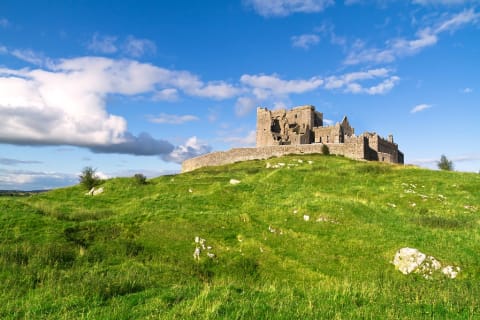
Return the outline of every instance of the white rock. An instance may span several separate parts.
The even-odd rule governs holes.
[[[304,221],[309,221],[310,220],[310,216],[306,215],[303,216]]]
[[[418,249],[405,247],[399,250],[396,254],[394,258],[393,263],[398,270],[404,274],[409,274],[415,271],[423,262],[426,258],[426,255],[419,251]]]
[[[200,252],[201,252],[199,247],[196,247],[194,251],[193,256],[195,260],[199,260],[200,258]]]
[[[313,164],[313,161],[309,160],[308,163],[309,164]]]
[[[95,195],[93,196],[100,194],[104,192],[104,188],[102,187],[99,188],[95,190],[94,190],[92,195]]]
[[[212,259],[216,257],[214,253],[212,253],[208,252],[207,255],[208,257]]]
[[[299,159],[298,162],[299,163],[303,163],[303,160]]]
[[[191,193],[194,191],[191,189],[189,189],[188,192]]]
[[[230,184],[235,185],[240,183],[242,181],[240,181],[236,179],[230,179]]]
[[[271,168],[272,167],[270,163],[268,161],[266,164],[266,168]]]
[[[458,274],[460,271],[460,267],[456,267],[452,266],[448,265],[450,266],[447,266],[442,269],[442,273],[448,277],[452,279],[456,278]]]

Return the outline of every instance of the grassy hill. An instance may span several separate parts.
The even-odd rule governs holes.
[[[134,178],[118,178],[103,182],[104,193],[93,197],[85,195],[86,190],[76,186],[27,197],[0,197],[0,319],[55,319],[218,319],[391,319],[452,318],[467,319],[480,317],[480,174],[441,172],[369,162],[358,162],[339,157],[297,155],[263,161],[251,161],[220,167],[205,168],[190,173],[153,179],[146,185],[136,184]],[[397,271],[391,263],[397,250],[405,246],[417,248],[445,263],[460,266],[462,270],[455,280],[438,275],[428,280],[416,274],[406,276]],[[209,250],[203,250],[198,261],[194,259],[195,237],[203,238]],[[240,184],[230,184],[230,179],[240,180]],[[280,168],[266,168],[267,163]]]

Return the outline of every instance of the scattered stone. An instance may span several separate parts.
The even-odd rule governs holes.
[[[309,164],[313,164],[313,161],[309,160],[308,163]]]
[[[295,208],[293,211],[293,214],[297,214],[298,212],[297,208],[296,210]]]
[[[320,217],[315,221],[318,222],[326,222],[334,224],[339,224],[339,222],[333,219],[326,217],[322,217],[324,216]]]
[[[303,163],[303,160],[299,159],[298,162],[299,163]]]
[[[400,249],[395,255],[393,262],[395,268],[404,274],[407,275],[411,273],[416,273],[422,275],[425,279],[430,279],[435,272],[441,269],[441,262],[432,256],[428,256],[417,249],[405,247]],[[460,271],[459,267],[448,266],[440,270],[443,274],[452,279],[456,277]]]
[[[450,266],[447,266],[442,269],[442,273],[446,276],[452,279],[456,278],[458,274],[460,271],[460,267],[456,267],[452,266],[448,265]]]
[[[210,246],[206,246],[206,240],[198,236],[195,236],[194,240],[196,245],[195,244],[195,249],[193,254],[194,260],[198,261],[200,258],[201,252],[205,250],[208,250],[207,255],[210,258],[215,258],[216,256],[212,251],[211,253],[212,247]]]
[[[418,250],[419,249],[405,247],[399,250],[396,254],[394,258],[393,263],[395,265],[396,269],[406,275],[413,272],[422,264],[426,257],[427,256]]]
[[[200,259],[200,255],[201,251],[199,247],[196,247],[193,254],[194,260],[198,260],[197,261]]]
[[[303,216],[304,221],[309,221],[310,220],[310,216],[306,215]]]
[[[393,208],[396,208],[396,205],[392,203],[387,203],[387,205]]]
[[[94,196],[100,194],[104,192],[104,188],[102,187],[101,187],[97,189],[94,186],[89,192],[85,193],[85,195]]]
[[[240,184],[238,183],[242,182],[236,179],[230,179],[229,183],[233,185]]]
[[[191,188],[187,191],[190,193],[193,193],[193,190]]]
[[[104,192],[104,188],[102,187],[99,188],[93,191],[93,196],[100,194]]]
[[[411,205],[410,203],[411,207],[416,207],[416,203],[411,203]]]
[[[268,162],[267,161],[266,166],[267,169],[272,167],[272,165]]]

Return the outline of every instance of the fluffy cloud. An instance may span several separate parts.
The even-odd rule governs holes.
[[[256,142],[256,131],[254,130],[250,130],[246,136],[231,136],[221,139],[222,141],[231,145],[234,147],[248,147],[255,146]]]
[[[321,78],[315,77],[305,80],[284,80],[275,75],[250,75],[246,74],[241,76],[241,83],[252,88],[253,88],[253,94],[259,99],[264,99],[270,96],[283,96],[294,93],[298,94],[314,90],[320,87],[324,82]]]
[[[480,19],[480,14],[471,9],[457,14],[443,20],[439,21],[434,25],[426,27],[417,31],[416,37],[412,39],[398,38],[387,41],[385,48],[366,48],[362,41],[356,41],[352,47],[351,51],[347,56],[344,63],[348,65],[353,65],[366,62],[373,63],[388,63],[393,61],[400,57],[413,55],[425,48],[434,45],[438,42],[438,38],[441,33],[454,31],[464,25],[476,23]]]
[[[252,6],[255,11],[259,14],[263,16],[268,17],[279,16],[277,17],[287,16],[294,13],[310,13],[323,11],[327,7],[334,4],[334,0],[244,0],[247,4]]]
[[[298,47],[307,50],[312,46],[318,44],[320,40],[319,36],[315,34],[302,34],[304,35],[294,36],[291,39],[293,48],[294,47]]]
[[[423,111],[432,107],[432,105],[428,104],[420,104],[411,109],[410,113],[414,114],[415,113]]]
[[[162,159],[166,161],[178,163],[180,164],[187,159],[202,155],[210,152],[211,150],[210,146],[202,142],[194,136],[188,139],[184,145],[177,146],[172,152],[166,155],[162,156]]]
[[[165,155],[175,150],[174,146],[166,141],[156,139],[145,133],[135,136],[128,132],[126,122],[124,118],[106,112],[106,98],[112,94],[131,96],[142,94],[152,94],[173,88],[187,95],[216,99],[224,99],[236,93],[238,89],[224,82],[203,82],[197,76],[185,71],[174,71],[131,60],[118,60],[95,57],[82,57],[62,60],[44,69],[0,69],[0,117],[3,121],[0,131],[0,142],[13,144],[36,145],[70,145],[86,147],[95,152],[135,154],[136,155]]]
[[[362,93],[371,95],[384,94],[391,90],[401,78],[393,75],[390,75],[391,71],[384,68],[380,68],[378,69],[373,69],[365,71],[348,73],[340,76],[332,76],[327,78],[325,86],[326,89],[343,89],[344,92],[356,94]],[[363,86],[358,82],[369,80],[375,80],[377,79],[384,79],[380,82],[371,86]]]
[[[148,53],[152,53],[152,54],[156,52],[156,46],[154,42],[150,40],[146,39],[139,39],[132,36],[128,36],[125,42],[124,47],[125,52],[129,55],[133,57],[138,57],[143,56],[143,55]]]
[[[150,122],[162,124],[181,124],[192,121],[198,121],[199,119],[198,117],[191,115],[175,115],[162,113],[157,116],[149,116],[148,119]]]
[[[94,33],[92,37],[92,38],[87,45],[87,48],[93,52],[96,53],[110,54],[114,53],[118,51],[118,49],[115,43],[116,42],[118,38],[114,36],[103,35],[97,34],[99,33]]]

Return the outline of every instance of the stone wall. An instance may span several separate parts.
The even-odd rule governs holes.
[[[267,159],[273,157],[278,157],[290,154],[322,154],[322,144],[306,144],[302,145],[292,145],[270,146],[251,148],[236,148],[226,151],[214,152],[184,161],[182,165],[182,172],[188,172],[203,167],[229,164],[241,161]],[[363,137],[358,137],[350,139],[343,144],[326,144],[329,148],[331,154],[338,155],[342,155],[354,159],[365,159],[365,141]]]

